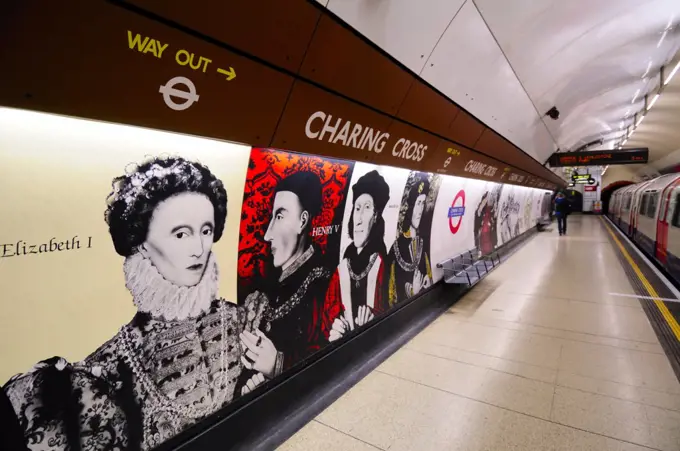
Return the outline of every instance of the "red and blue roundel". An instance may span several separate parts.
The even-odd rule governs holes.
[[[464,190],[460,190],[456,195],[453,200],[451,206],[448,211],[449,225],[451,233],[453,234],[457,233],[462,223],[462,221],[465,211],[465,194]]]

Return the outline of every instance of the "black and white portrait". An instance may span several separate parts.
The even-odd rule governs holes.
[[[506,189],[504,193],[505,194],[501,199],[501,205],[499,211],[499,216],[498,220],[500,228],[500,241],[503,245],[519,235],[520,229],[520,202],[518,198],[518,191],[515,186],[511,186],[510,189]]]
[[[113,191],[108,198],[105,218],[115,250],[122,257],[125,283],[138,313],[110,339],[82,361],[70,363],[58,356],[39,363],[31,371],[15,376],[3,388],[13,406],[30,450],[99,450],[106,449],[145,450],[153,448],[186,428],[217,411],[236,397],[251,390],[265,379],[260,372],[242,372],[242,341],[255,337],[261,314],[256,302],[251,302],[250,316],[218,296],[219,270],[211,248],[222,236],[227,218],[227,194],[222,182],[204,165],[177,157],[151,159],[130,168],[113,182]]]
[[[360,177],[352,187],[352,203],[347,228],[347,232],[351,241],[344,251],[343,257],[333,275],[326,296],[326,314],[333,318],[333,325],[329,335],[329,340],[334,341],[340,338],[348,331],[365,324],[381,313],[389,308],[383,289],[387,252],[385,244],[385,221],[383,214],[390,197],[390,187],[377,170],[372,170]]]

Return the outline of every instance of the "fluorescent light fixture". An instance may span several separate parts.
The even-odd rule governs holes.
[[[653,98],[647,107],[647,111],[649,111],[653,106],[660,96],[661,95],[657,93]]]
[[[621,142],[621,147],[625,145],[628,140],[628,138],[624,139],[622,143]]]
[[[676,73],[680,68],[680,62],[679,60],[673,69],[669,74],[665,80],[664,82],[664,86],[668,84]]]
[[[643,120],[645,116],[643,114],[638,120],[635,125],[636,125],[636,127],[640,125]]]
[[[658,42],[656,47],[659,48],[663,42],[668,32],[668,29],[665,29],[659,41]]]

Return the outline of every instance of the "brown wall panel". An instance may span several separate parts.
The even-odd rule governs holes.
[[[475,144],[483,133],[486,127],[480,122],[464,110],[461,110],[460,112],[452,122],[450,126],[450,131],[447,135],[449,138],[466,146],[474,148]]]
[[[389,127],[390,139],[388,145],[384,151],[377,155],[374,161],[379,164],[407,167],[414,170],[423,170],[423,165],[431,153],[436,151],[442,140],[434,135],[415,128],[400,121],[396,120]]]
[[[467,148],[442,139],[436,150],[432,152],[422,166],[422,170],[435,173],[464,177],[525,186],[538,186],[538,178],[524,171],[519,170],[486,155],[471,150]],[[543,182],[541,187],[546,187],[548,182]]]
[[[448,141],[442,140],[439,146],[429,157],[423,166],[424,171],[442,174],[472,178],[491,181],[501,181],[501,177],[506,166],[499,162],[489,157]]]
[[[434,135],[427,133],[355,103],[329,93],[303,81],[297,81],[276,132],[271,147],[352,160],[368,162],[416,170],[421,169],[423,161],[438,147],[440,139]]]
[[[27,0],[14,8],[2,21],[2,41],[14,43],[0,47],[0,67],[6,68],[0,88],[0,105],[9,106],[130,124],[255,144],[269,143],[294,79],[269,68],[107,2],[82,2],[76,1],[50,2]],[[174,77],[185,77],[195,86],[196,99],[185,84],[173,85],[183,98],[168,96],[173,103],[191,105],[182,111],[173,110],[167,105],[161,92]],[[193,53],[196,69],[178,64],[176,54],[182,50],[180,62]],[[237,77],[230,81],[217,68],[234,68]],[[129,38],[135,39],[138,33],[140,38],[131,50]],[[212,61],[199,63],[201,56]]]
[[[475,145],[475,149],[488,155],[506,162],[519,168],[525,170],[530,169],[528,162],[524,157],[532,159],[513,147],[492,129],[486,128]]]
[[[28,0],[15,3],[0,19],[0,38],[12,46],[0,46],[0,67],[6,68],[0,88],[0,105],[37,110],[141,126],[241,142],[257,146],[273,146],[298,151],[414,169],[442,171],[441,149],[449,150],[439,136],[448,137],[476,159],[484,159],[470,148],[513,166],[517,169],[563,185],[559,178],[509,142],[419,80],[354,33],[305,0],[278,2],[268,0],[224,2],[200,0],[189,8],[180,3],[155,0],[127,0],[127,4],[101,1],[93,2]],[[301,77],[309,78],[326,90],[182,31],[166,21],[170,20],[289,69],[300,69]],[[473,172],[478,178],[497,177]],[[398,117],[420,128],[410,126],[394,117]],[[344,96],[332,95],[328,90],[339,92]],[[472,175],[463,169],[461,175]]]
[[[270,146],[299,152],[360,161],[373,161],[376,157],[376,146],[383,149],[380,153],[387,152],[388,144],[384,136],[388,131],[393,119],[340,97],[331,94],[306,82],[297,80]],[[333,141],[338,137],[346,123],[351,123],[348,127],[349,139],[356,123],[362,126],[361,134],[355,140],[356,144],[360,144],[364,137],[364,129],[370,128],[374,131],[374,150],[368,150],[369,145],[365,144],[366,149],[357,149],[349,145],[344,145],[341,140]],[[307,136],[307,127],[312,137]],[[330,129],[338,124],[337,130]],[[383,139],[375,139],[379,135]]]
[[[414,80],[413,76],[395,64],[388,58],[325,14],[320,21],[311,43],[299,74],[322,85],[391,115],[396,114]]]
[[[135,5],[254,55],[286,69],[297,72],[301,64],[306,50],[321,12],[307,0],[194,0],[190,3],[183,1],[153,0],[124,0]]]
[[[452,133],[452,124],[461,110],[447,98],[444,97],[422,82],[416,81],[412,86],[398,112],[397,117],[443,136],[451,137]]]

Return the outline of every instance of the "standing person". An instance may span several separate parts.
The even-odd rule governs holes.
[[[570,211],[570,206],[568,201],[565,195],[561,192],[556,195],[555,201],[555,214],[557,218],[558,224],[559,236],[566,235],[567,225],[567,217]]]
[[[279,271],[268,275],[274,279],[266,286],[268,303],[264,310],[261,326],[254,334],[245,330],[241,336],[242,344],[245,355],[242,360],[245,367],[261,373],[269,379],[320,349],[325,340],[322,330],[323,309],[330,273],[322,264],[322,253],[312,242],[312,221],[322,210],[322,186],[319,177],[312,172],[299,171],[281,180],[275,187],[270,221],[263,239],[270,244],[273,267]],[[246,299],[246,310],[259,310],[252,308]],[[262,296],[252,295],[251,299],[259,300]]]
[[[111,339],[82,361],[71,363],[57,356],[41,362],[28,372],[13,377],[3,388],[13,406],[30,451],[103,450],[150,450],[213,413],[264,381],[263,374],[255,373],[247,383],[242,372],[239,334],[248,328],[256,329],[259,324],[259,312],[253,312],[249,326],[239,307],[218,297],[218,266],[212,247],[222,236],[227,218],[227,194],[222,182],[201,164],[173,157],[151,159],[114,180],[105,216],[116,252],[124,258],[123,270],[126,286],[137,309],[135,316]]]
[[[348,226],[348,233],[352,241],[345,251],[344,256],[332,277],[326,297],[326,306],[324,310],[326,331],[330,342],[339,339],[347,332],[363,325],[388,308],[383,295],[384,262],[387,252],[384,241],[385,223],[382,215],[389,199],[389,186],[376,170],[372,170],[358,179],[352,189],[353,193],[352,208]],[[332,320],[332,330],[328,330],[328,326]]]

